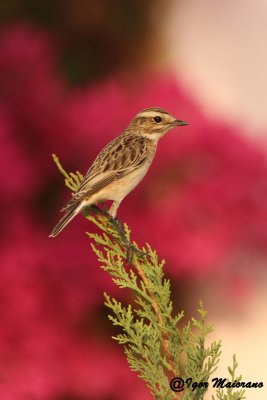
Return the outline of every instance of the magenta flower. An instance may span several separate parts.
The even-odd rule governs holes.
[[[2,190],[1,228],[0,331],[0,399],[7,400],[30,398],[34,400],[61,399],[65,397],[104,399],[149,399],[146,388],[129,372],[121,354],[107,341],[108,325],[103,329],[102,292],[117,293],[110,279],[98,266],[84,232],[95,228],[81,216],[77,217],[55,241],[47,238],[59,214],[59,209],[70,196],[50,157],[51,152],[57,153],[65,167],[85,173],[101,148],[126,127],[132,117],[142,108],[156,106],[164,107],[179,118],[189,121],[190,126],[171,131],[159,144],[158,153],[151,170],[142,183],[122,203],[118,216],[131,225],[133,237],[140,243],[149,241],[168,262],[168,270],[179,279],[183,273],[194,279],[196,274],[204,277],[216,268],[228,276],[232,276],[227,266],[235,261],[235,286],[240,294],[247,290],[239,276],[239,268],[246,259],[252,260],[250,269],[256,266],[255,256],[266,260],[267,238],[267,185],[266,154],[259,146],[240,135],[238,129],[219,122],[210,123],[188,93],[170,77],[151,73],[135,78],[118,75],[97,84],[79,89],[67,89],[57,75],[56,60],[51,38],[36,28],[23,24],[7,28],[0,37],[0,86],[2,97],[0,105],[0,163]]]

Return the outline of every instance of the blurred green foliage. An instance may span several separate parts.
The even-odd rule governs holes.
[[[88,82],[105,76],[119,69],[136,68],[151,56],[152,43],[155,33],[155,24],[157,17],[158,5],[163,2],[159,0],[75,0],[57,0],[53,1],[37,0],[11,0],[0,2],[0,23],[3,24],[21,21],[28,21],[43,27],[52,33],[56,45],[59,52],[60,69],[69,84],[84,84]]]

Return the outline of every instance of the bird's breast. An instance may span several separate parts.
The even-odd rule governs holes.
[[[143,166],[118,180],[114,181],[104,188],[97,194],[102,198],[108,200],[114,200],[119,202],[138,185],[147,172],[150,164],[149,162]]]

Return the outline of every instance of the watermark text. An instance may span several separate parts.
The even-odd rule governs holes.
[[[242,381],[236,380],[234,382],[230,382],[227,378],[220,378],[216,377],[211,380],[211,384],[208,382],[202,381],[204,382],[200,382],[194,381],[191,377],[185,380],[180,377],[175,377],[170,381],[170,385],[171,389],[175,392],[181,392],[186,389],[190,389],[193,393],[196,389],[202,389],[204,392],[210,386],[217,389],[220,388],[237,388],[237,389],[241,388],[246,389],[261,388],[264,386],[263,382]]]

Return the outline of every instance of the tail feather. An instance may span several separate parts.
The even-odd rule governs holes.
[[[54,228],[49,237],[54,237],[58,235],[73,218],[80,212],[83,207],[83,204],[81,203],[73,205],[74,206],[69,209],[63,217]]]

